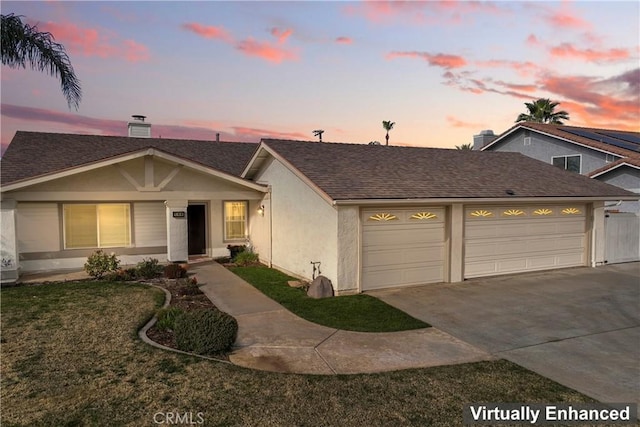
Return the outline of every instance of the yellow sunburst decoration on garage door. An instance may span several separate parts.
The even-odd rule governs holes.
[[[372,215],[367,219],[374,221],[388,221],[395,220],[399,219],[395,215],[388,213],[378,213],[373,215]]]
[[[414,214],[409,218],[413,219],[422,220],[433,219],[437,218],[437,215],[433,213],[429,212],[420,212]]]
[[[562,213],[566,215],[571,215],[580,214],[581,212],[578,208],[570,207],[571,208],[566,208],[562,210]]]
[[[545,216],[550,215],[554,212],[550,209],[546,208],[540,208],[533,211],[534,215]]]
[[[493,216],[493,213],[487,210],[484,210],[480,209],[470,213],[471,216],[474,217],[488,217]]]
[[[508,216],[521,216],[525,215],[525,212],[523,210],[517,209],[508,209],[503,212],[503,215]]]

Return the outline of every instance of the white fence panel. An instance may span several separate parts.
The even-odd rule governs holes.
[[[640,261],[640,216],[633,213],[607,213],[605,216],[605,260],[609,264]]]

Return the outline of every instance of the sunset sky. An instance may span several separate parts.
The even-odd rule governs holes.
[[[83,97],[79,110],[69,109],[56,78],[32,70],[1,68],[1,141],[4,149],[17,130],[123,135],[132,114],[146,115],[154,137],[214,140],[217,132],[222,140],[258,142],[263,137],[314,140],[313,129],[324,129],[324,141],[357,142],[384,141],[383,119],[396,122],[390,144],[451,148],[472,141],[472,136],[485,128],[500,133],[510,128],[527,101],[543,97],[561,102],[561,108],[570,113],[570,125],[640,130],[640,2],[578,1],[547,2],[387,1],[344,2],[340,1],[168,2],[1,2],[2,14],[22,14],[27,22],[49,32],[65,46],[82,85]]]

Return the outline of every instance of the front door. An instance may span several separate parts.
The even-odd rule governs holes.
[[[188,255],[201,255],[206,253],[206,206],[202,204],[196,205],[189,205],[187,209],[188,225]]]

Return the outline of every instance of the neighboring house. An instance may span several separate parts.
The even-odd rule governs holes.
[[[92,251],[99,247],[116,253],[127,263],[152,255],[163,261],[185,261],[190,255],[225,256],[227,244],[250,242],[264,263],[309,280],[318,261],[321,273],[331,280],[337,294],[357,293],[371,289],[439,282],[458,282],[468,278],[576,266],[595,266],[603,263],[604,202],[637,199],[636,194],[514,153],[274,140],[264,139],[259,145],[253,144],[18,132],[2,160],[2,257],[15,266],[2,272],[6,275],[41,269],[80,267]]]
[[[488,151],[517,152],[567,170],[585,175],[590,177],[628,190],[635,193],[640,193],[640,132],[632,132],[609,129],[596,129],[562,125],[523,122],[517,124],[497,137],[490,131],[483,131],[474,137],[474,149]],[[640,202],[624,202],[611,208],[621,212],[640,213]]]

